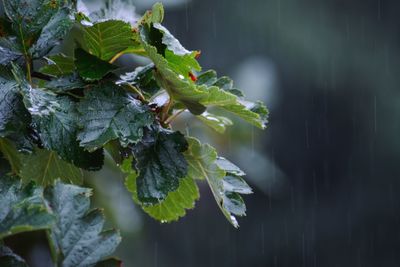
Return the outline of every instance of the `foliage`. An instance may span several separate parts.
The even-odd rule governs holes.
[[[234,123],[223,113],[234,115],[261,129],[266,127],[268,111],[262,103],[245,100],[243,94],[228,77],[218,77],[214,70],[202,71],[197,60],[201,52],[187,50],[162,24],[164,13],[163,6],[158,3],[134,24],[113,18],[99,20],[99,13],[93,15],[77,12],[75,0],[3,0],[5,15],[0,21],[0,164],[0,202],[3,208],[0,213],[0,238],[26,231],[47,230],[54,263],[58,266],[118,266],[120,261],[109,257],[121,240],[116,230],[103,231],[104,218],[99,210],[89,210],[91,190],[73,184],[81,184],[83,180],[82,170],[96,171],[103,167],[105,149],[127,175],[125,184],[135,203],[152,217],[163,222],[174,221],[185,215],[188,209],[192,209],[199,198],[198,181],[203,180],[207,182],[222,213],[233,226],[239,227],[235,216],[244,216],[246,208],[240,195],[253,192],[243,179],[244,172],[227,160],[218,156],[216,150],[194,138],[173,130],[172,124],[179,114],[188,111],[196,118],[218,133],[222,133]],[[132,54],[146,58],[151,63],[145,66],[138,66],[134,71],[122,74],[117,59],[126,54]],[[26,266],[25,262],[5,246],[0,246],[0,264],[5,265]],[[72,54],[53,53],[53,48],[68,35],[73,28],[75,44]]]

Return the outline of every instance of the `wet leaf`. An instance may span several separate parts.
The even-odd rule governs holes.
[[[88,81],[94,81],[99,80],[107,74],[113,70],[117,69],[117,67],[92,55],[88,53],[82,49],[79,48],[75,50],[75,59],[76,57],[75,63],[77,70],[80,76],[84,79]]]
[[[0,266],[5,267],[28,267],[24,259],[23,259],[12,251],[11,249],[5,246],[1,245],[0,246]]]
[[[41,73],[57,77],[62,76],[69,74],[72,74],[75,69],[74,58],[65,56],[66,55],[61,54],[57,54],[57,55],[50,56],[44,59],[48,60],[47,61],[47,65],[44,66],[39,70]]]

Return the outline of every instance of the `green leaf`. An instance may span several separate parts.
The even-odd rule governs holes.
[[[94,81],[99,80],[107,74],[113,70],[117,69],[117,67],[92,55],[88,53],[82,49],[79,48],[75,50],[75,64],[77,68],[79,75],[84,79],[88,81]]]
[[[187,143],[183,135],[179,132],[174,132],[157,126],[153,126],[147,129],[141,141],[132,148],[137,162],[136,164],[139,174],[136,181],[137,185],[137,193],[139,201],[145,205],[153,205],[158,203],[166,198],[169,192],[172,192],[178,189],[181,178],[186,177],[188,165],[182,153],[187,149]]]
[[[48,213],[43,203],[43,198],[42,189],[36,186],[32,183],[30,183],[23,188],[20,181],[12,177],[5,176],[0,179],[0,202],[2,206],[0,210],[0,240],[7,236],[23,232],[36,230],[47,229],[54,223],[54,216]]]
[[[192,209],[195,205],[195,201],[199,199],[199,191],[197,186],[193,179],[192,180],[189,176],[179,180],[179,186],[177,190],[172,192],[168,193],[167,197],[161,202],[157,204],[150,206],[142,206],[143,210],[147,213],[153,218],[162,222],[169,222],[178,220],[181,217],[185,216],[187,209]],[[132,159],[128,160],[125,160],[121,169],[129,173],[125,181],[125,186],[127,187],[128,191],[132,193],[132,198],[136,203],[140,204],[137,194],[137,174],[132,168]]]
[[[0,39],[0,64],[2,65],[6,65],[10,63],[12,61],[16,60],[22,56],[22,53],[20,52],[20,48],[15,37],[3,37],[1,38]]]
[[[66,55],[61,54],[57,54],[57,55],[50,56],[44,59],[48,60],[47,61],[47,65],[44,66],[39,70],[41,73],[57,77],[63,76],[68,74],[72,74],[75,69],[74,58],[65,56]]]
[[[19,173],[22,165],[21,159],[19,154],[17,150],[14,145],[8,140],[4,138],[0,138],[0,150],[2,153],[4,158],[7,159],[12,171],[15,175]]]
[[[203,86],[207,86],[211,91],[211,88],[217,87],[231,94],[236,96],[235,102],[227,103],[217,102],[213,99],[210,98],[208,102],[201,102],[207,105],[217,106],[219,108],[227,111],[258,127],[258,128],[265,129],[268,122],[268,111],[264,104],[260,101],[256,102],[247,101],[242,98],[243,94],[240,90],[233,88],[233,82],[230,78],[225,76],[217,79],[216,71],[211,70],[199,75],[196,84]]]
[[[100,147],[112,140],[118,139],[123,146],[137,142],[143,135],[143,127],[153,124],[154,119],[148,108],[139,101],[135,99],[129,94],[112,82],[101,84],[87,91],[85,97],[78,106],[78,110],[81,115],[80,124],[82,129],[78,135],[81,146],[91,151]]]
[[[44,85],[45,88],[50,90],[53,92],[60,93],[68,91],[82,88],[86,87],[87,84],[81,79],[77,73],[74,73],[69,75],[60,77],[52,80],[48,82]]]
[[[57,257],[58,266],[73,267],[91,266],[111,255],[121,241],[119,233],[115,230],[109,230],[103,231],[104,219],[102,212],[98,209],[90,210],[90,200],[89,198],[92,193],[90,189],[80,187],[72,185],[67,185],[57,181],[54,186],[46,188],[45,193],[48,208],[56,215],[56,222],[52,228],[50,234],[51,246]]]
[[[64,161],[58,156],[56,152],[52,151],[37,149],[34,154],[28,155],[23,156],[23,165],[20,174],[21,178],[26,182],[28,182],[32,180],[39,184],[44,186],[53,184],[54,180],[60,179],[65,182],[69,183],[80,184],[82,183],[83,177],[81,170],[73,165],[68,163]]]
[[[221,133],[221,134],[225,132],[227,126],[232,126],[233,124],[231,120],[227,118],[222,116],[218,116],[207,112],[205,112],[197,117],[198,119],[219,133]]]
[[[252,192],[251,189],[240,176],[245,175],[240,169],[230,162],[223,158],[218,158],[217,153],[214,148],[207,144],[202,144],[196,139],[192,138],[188,138],[189,148],[185,155],[187,161],[189,165],[188,176],[194,179],[205,179],[209,185],[216,201],[222,212],[229,222],[236,228],[239,226],[234,215],[240,216],[244,216],[246,208],[243,200],[239,194],[248,194]]]
[[[118,259],[114,258],[110,258],[110,259],[105,260],[97,263],[95,266],[96,267],[122,267],[122,261]]]
[[[162,3],[158,2],[154,4],[151,11],[150,10],[146,12],[140,20],[139,19],[138,25],[148,24],[155,23],[160,23],[163,21],[164,17],[164,8]]]
[[[27,110],[26,110],[22,100],[22,96],[20,95],[18,85],[9,71],[3,68],[0,68],[0,133],[0,137],[4,137],[9,135],[13,133],[25,134],[27,130],[27,126],[29,125],[31,120],[30,115]]]
[[[140,89],[146,96],[150,97],[157,93],[161,89],[154,77],[153,72],[155,69],[154,64],[150,64],[143,67],[137,67],[133,72],[129,72],[124,74],[120,76],[120,80],[117,81],[117,84],[129,84],[134,86]]]
[[[0,246],[0,266],[5,267],[28,267],[24,259],[23,259],[12,251],[11,249],[5,246],[1,245]]]
[[[64,36],[68,33],[74,23],[71,19],[72,14],[71,13],[71,9],[68,7],[64,7],[59,10],[48,22],[44,28],[43,28],[39,37],[35,44],[31,47],[30,52],[34,58],[39,58],[47,54],[53,47],[57,45]]]
[[[139,49],[140,44],[134,41],[134,37],[131,26],[130,24],[123,21],[115,20],[109,20],[102,22],[96,23],[90,27],[83,27],[83,33],[84,45],[86,46],[86,50],[91,54],[104,61],[109,61],[115,56],[119,53],[127,49],[132,50]]]

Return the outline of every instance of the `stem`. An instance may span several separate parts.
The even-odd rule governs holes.
[[[138,88],[137,88],[134,86],[128,83],[126,83],[126,84],[130,90],[131,91],[137,94],[138,94],[139,98],[141,101],[145,101],[145,98]]]
[[[162,111],[161,120],[164,121],[167,119],[168,113],[173,103],[173,101],[171,97],[170,97],[168,102],[167,105],[165,105]]]
[[[181,109],[183,110],[180,110],[174,114],[172,115],[167,119],[166,119],[164,123],[167,124],[169,124],[177,117],[182,113],[186,110],[185,109]]]
[[[125,54],[129,54],[128,53],[132,54],[136,54],[140,55],[145,52],[143,49],[138,49],[140,50],[130,50],[122,51],[116,54],[116,55],[108,62],[112,64],[113,63],[120,57]]]
[[[27,74],[27,78],[30,84],[32,85],[31,67],[31,59],[27,51],[27,47],[26,49],[24,37],[22,29],[22,25],[20,23],[19,28],[19,32],[21,39],[24,55],[26,63]]]

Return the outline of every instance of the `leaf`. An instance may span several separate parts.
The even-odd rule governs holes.
[[[37,149],[34,154],[23,156],[23,164],[22,168],[20,172],[20,177],[24,180],[22,181],[28,182],[32,180],[39,184],[44,186],[53,184],[54,180],[60,179],[65,182],[69,183],[80,184],[82,183],[83,177],[81,170],[73,165],[66,162],[59,158],[56,152],[40,149],[42,150]]]
[[[74,58],[65,56],[66,55],[60,54],[55,55],[45,58],[47,61],[47,65],[44,66],[39,70],[41,73],[57,77],[63,76],[68,74],[72,74],[75,69]]]
[[[19,154],[15,147],[9,140],[2,138],[0,138],[0,150],[2,153],[4,158],[7,159],[12,171],[15,175],[19,173],[22,165],[21,159]]]
[[[130,24],[123,21],[115,20],[109,20],[102,22],[96,23],[90,27],[83,27],[83,39],[89,53],[104,61],[109,61],[115,56],[119,53],[125,50],[130,49],[139,49],[139,43],[134,41],[133,33]]]
[[[45,116],[34,116],[34,121],[37,125],[39,135],[43,145],[47,149],[56,151],[61,158],[75,165],[75,166],[89,170],[97,170],[101,169],[104,160],[103,151],[100,149],[90,153],[80,146],[77,140],[78,128],[78,121],[77,123],[78,114],[75,102],[71,101],[69,97],[58,97],[57,102],[59,106],[55,111]]]
[[[122,261],[118,259],[114,258],[110,258],[110,259],[105,260],[97,263],[95,266],[96,267],[122,267]]]
[[[186,159],[189,165],[188,176],[194,179],[205,179],[209,185],[216,201],[222,212],[230,223],[236,228],[239,226],[234,215],[240,216],[244,216],[246,208],[242,198],[238,193],[245,194],[252,193],[251,189],[240,176],[245,174],[237,167],[230,162],[223,158],[218,158],[217,153],[214,148],[213,148],[207,144],[201,144],[197,139],[191,138],[187,138],[189,144],[189,148],[185,154]]]
[[[225,117],[221,116],[219,116],[206,112],[204,112],[204,113],[196,117],[198,118],[198,119],[219,133],[221,133],[221,134],[225,132],[227,126],[232,126],[233,124],[233,122],[229,119]]]
[[[34,53],[34,56],[39,57],[46,53],[57,43],[58,39],[63,37],[72,24],[67,15],[70,13],[71,1],[57,0],[33,0],[29,1],[25,0],[10,0],[8,1],[3,1],[5,13],[12,23],[12,29],[17,36],[21,45],[23,53],[26,57],[28,54],[28,50],[34,43],[35,45],[30,51],[30,53]]]
[[[53,92],[60,93],[69,91],[86,87],[87,84],[79,77],[77,73],[73,73],[73,74],[68,75],[60,77],[61,78],[54,79],[48,82],[43,86]]]
[[[0,133],[0,137],[8,136],[13,133],[26,134],[27,128],[31,121],[30,115],[23,104],[22,97],[19,92],[18,84],[13,78],[10,72],[4,68],[0,68]]]
[[[71,9],[68,7],[64,7],[59,10],[48,22],[44,28],[43,28],[39,37],[35,44],[31,47],[30,52],[34,58],[39,58],[47,54],[53,47],[57,45],[60,41],[69,31],[72,28],[73,22],[71,19],[72,14],[71,13]]]
[[[179,180],[179,186],[177,190],[172,192],[168,193],[167,197],[161,202],[157,204],[150,206],[142,206],[143,210],[147,213],[152,217],[162,222],[169,222],[178,220],[181,217],[185,216],[187,209],[192,209],[195,205],[195,201],[199,199],[199,191],[197,186],[193,179],[186,177]],[[125,160],[121,168],[130,175],[126,176],[125,185],[127,187],[128,191],[132,193],[132,198],[136,203],[140,204],[137,194],[137,176],[136,172],[132,168],[132,160]]]
[[[167,197],[168,193],[177,190],[181,179],[185,177],[187,173],[187,163],[182,153],[187,150],[187,143],[183,135],[179,132],[175,132],[155,126],[145,130],[145,134],[140,142],[137,143],[133,148],[134,155],[137,162],[136,167],[139,172],[137,179],[137,193],[139,201],[145,205],[153,205],[163,200]]]
[[[129,94],[112,82],[101,84],[87,92],[84,99],[79,103],[78,110],[81,115],[80,124],[82,128],[78,136],[81,145],[90,151],[94,150],[102,146],[112,140],[118,139],[123,146],[137,142],[143,136],[143,127],[147,126],[152,124],[154,119],[147,106],[141,104],[141,102],[135,99]]]
[[[160,23],[163,21],[164,17],[164,8],[162,3],[158,2],[154,4],[151,11],[150,10],[146,12],[138,22],[138,25],[148,24],[155,23]]]
[[[10,235],[28,231],[47,229],[54,223],[54,216],[48,213],[43,203],[43,198],[42,189],[36,186],[32,183],[30,183],[24,187],[22,187],[21,182],[15,178],[6,176],[5,176],[0,179],[0,202],[2,206],[0,210],[0,240]]]
[[[0,246],[0,266],[5,267],[28,267],[24,259],[23,259],[12,251],[11,249],[5,246],[1,245]]]
[[[10,63],[12,61],[16,60],[22,56],[22,53],[20,52],[20,48],[15,37],[3,37],[1,38],[0,39],[0,64],[2,65],[6,65]]]
[[[47,188],[44,193],[48,208],[56,215],[56,222],[53,226],[50,233],[51,246],[56,255],[59,266],[68,267],[92,266],[112,254],[121,240],[119,233],[115,230],[109,230],[103,231],[104,219],[102,212],[98,209],[90,210],[90,200],[89,198],[92,193],[90,189],[64,184],[58,181],[55,185]]]
[[[99,80],[107,74],[113,70],[117,69],[117,67],[105,61],[103,61],[96,57],[88,53],[82,49],[79,48],[75,50],[75,59],[76,57],[75,63],[78,72],[80,76],[84,79],[88,81],[94,81]]]
[[[154,64],[150,64],[143,67],[137,67],[133,72],[129,72],[124,74],[120,76],[120,80],[117,81],[117,84],[130,84],[137,87],[149,97],[150,97],[157,93],[161,89],[154,77],[153,72],[155,69]]]

